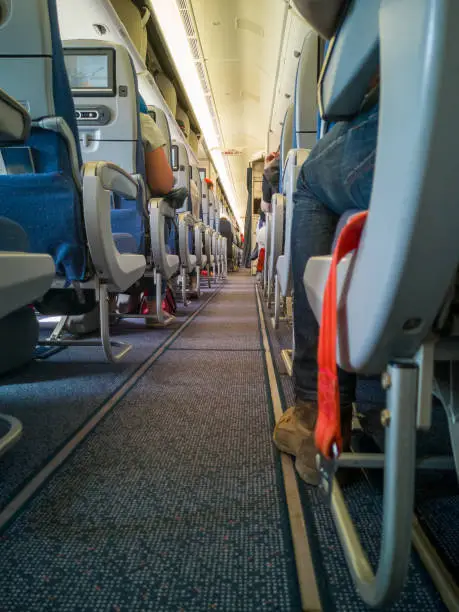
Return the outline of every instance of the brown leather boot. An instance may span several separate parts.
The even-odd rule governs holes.
[[[300,477],[307,483],[311,485],[317,486],[320,480],[316,462],[317,451],[314,440],[314,432],[312,428],[308,435],[304,437],[300,445],[296,454],[296,458],[295,467]],[[347,453],[350,449],[352,426],[352,404],[341,406],[341,421],[343,444],[343,451]],[[338,472],[340,484],[344,484],[342,481],[342,472]],[[317,415],[317,404],[314,404],[316,413]]]
[[[311,435],[314,429],[317,417],[317,405],[313,402],[308,402],[297,399],[296,405],[287,409],[283,414],[276,425],[273,435],[273,441],[277,448],[282,452],[296,456],[299,449],[304,439]]]

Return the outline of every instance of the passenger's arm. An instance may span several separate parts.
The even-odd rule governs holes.
[[[147,182],[153,196],[161,196],[166,195],[172,190],[174,183],[174,176],[166,156],[164,149],[161,146],[160,148],[146,152],[145,157],[146,174]]]
[[[332,38],[336,30],[340,14],[346,4],[346,0],[294,0],[294,3],[301,14],[320,35],[327,39]]]
[[[151,117],[141,112],[140,117],[142,137],[145,153],[145,161],[146,177],[148,185],[153,196],[161,196],[166,195],[172,190],[174,183],[174,177],[163,147],[165,144],[165,139],[157,126]]]

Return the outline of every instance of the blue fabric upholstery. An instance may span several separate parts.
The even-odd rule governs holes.
[[[130,234],[134,241],[128,241],[124,240],[122,248],[127,249],[135,243],[136,247],[134,251],[122,250],[125,252],[145,254],[145,236],[146,230],[145,226],[144,205],[145,193],[139,193],[137,202],[117,197],[113,200],[114,205],[111,213],[112,233],[123,234]],[[139,111],[137,115],[137,132],[138,136],[136,146],[136,174],[138,174],[146,179],[145,158],[141,131],[140,112],[148,114],[148,109],[142,97],[139,92],[138,83],[135,67],[131,58],[130,58],[132,69],[133,70],[138,107]]]
[[[64,139],[56,133],[34,127],[26,144],[31,149],[35,172],[8,176],[0,176],[0,214],[19,223],[27,232],[32,252],[51,254],[55,262],[57,274],[64,277],[69,281],[83,280],[86,275],[87,251],[84,229],[81,197],[74,184],[68,146]],[[53,81],[53,93],[56,116],[63,118],[69,126],[75,139],[78,156],[78,160],[81,166],[81,155],[73,101],[66,71],[58,23],[56,0],[48,0],[48,10],[51,29]],[[18,38],[26,33],[17,31]]]
[[[137,246],[135,240],[132,235],[125,233],[114,233],[113,235],[114,241],[116,245],[117,250],[121,253],[127,254],[131,254],[136,252]]]
[[[29,238],[31,252],[46,253],[52,256],[55,262],[57,274],[70,280],[83,280],[86,268],[86,253],[80,200],[72,179],[58,172],[20,175],[0,175],[0,213],[23,227]]]
[[[138,202],[119,199],[115,203],[115,207],[111,213],[111,224],[113,233],[123,233],[131,235],[133,240],[132,244],[136,244],[135,251],[129,251],[132,253],[139,253],[143,254],[145,251],[145,225],[143,216],[139,210]]]
[[[148,108],[142,96],[139,93],[138,98],[138,102],[139,112],[141,113],[148,114]]]
[[[55,112],[57,117],[61,117],[66,121],[72,132],[77,143],[78,159],[81,168],[82,163],[82,158],[79,143],[79,138],[76,120],[74,103],[70,88],[67,72],[65,64],[59,27],[56,0],[48,0],[48,7],[51,30],[53,65],[53,85]]]

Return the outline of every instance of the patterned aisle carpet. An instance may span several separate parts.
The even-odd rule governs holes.
[[[144,611],[167,612],[216,610],[237,612],[261,610],[300,611],[299,596],[279,459],[271,443],[272,418],[267,409],[268,403],[252,281],[241,273],[232,277],[227,286],[101,423],[0,538],[0,610],[5,612],[66,611]],[[205,337],[205,321],[209,321],[209,337]],[[204,334],[194,337],[198,328]]]

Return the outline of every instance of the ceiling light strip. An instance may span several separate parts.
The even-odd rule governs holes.
[[[208,102],[213,96],[206,95],[189,41],[188,33],[182,16],[184,0],[149,0],[151,7],[154,11],[167,46],[199,124],[212,160],[229,203],[241,226],[240,217],[235,213],[238,208],[234,184],[229,167],[220,150],[222,140],[221,131],[216,124]],[[202,53],[197,32],[194,27],[199,48]],[[203,70],[207,79],[207,71]]]

